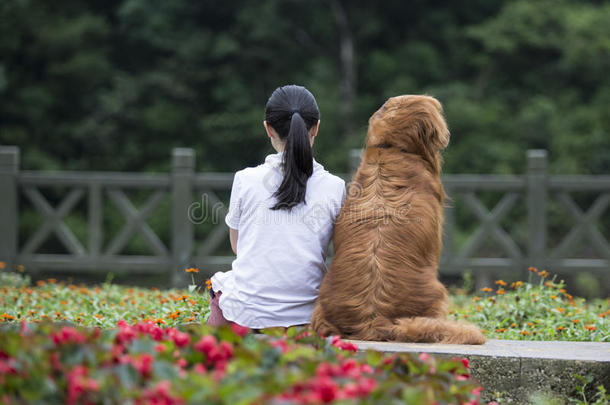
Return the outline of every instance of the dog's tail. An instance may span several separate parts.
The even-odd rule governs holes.
[[[486,339],[480,330],[475,326],[470,324],[438,318],[415,317],[395,319],[391,326],[384,327],[383,334],[390,340],[394,341],[428,343],[459,344],[484,344]]]

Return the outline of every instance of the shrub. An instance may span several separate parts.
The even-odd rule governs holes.
[[[481,388],[470,378],[467,359],[442,360],[426,355],[386,355],[376,352],[357,353],[354,345],[336,338],[324,339],[313,335],[303,329],[269,330],[266,336],[249,334],[246,328],[234,327],[213,328],[193,325],[180,329],[162,328],[152,322],[142,322],[132,325],[120,321],[116,329],[105,330],[44,323],[34,325],[24,323],[8,325],[0,336],[0,399],[5,403],[44,403],[167,404],[326,403],[339,400],[343,403],[384,404],[400,401],[407,404],[453,403],[478,404]]]

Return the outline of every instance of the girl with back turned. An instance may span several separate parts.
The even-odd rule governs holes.
[[[216,273],[211,279],[211,313],[208,323],[215,325],[233,323],[252,328],[285,327],[309,323],[321,281],[326,270],[325,260],[335,221],[345,197],[344,181],[328,172],[313,158],[312,147],[318,132],[320,115],[314,96],[302,86],[290,85],[276,88],[266,104],[264,126],[273,147],[278,153],[267,156],[263,164],[238,171],[234,176],[229,211],[225,220],[230,229],[231,245],[236,256],[230,271]]]

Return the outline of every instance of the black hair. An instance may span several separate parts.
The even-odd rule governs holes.
[[[305,201],[306,188],[307,182],[313,171],[313,159],[312,150],[309,138],[309,130],[319,121],[320,115],[318,107],[314,97],[305,87],[294,85],[288,85],[277,88],[270,97],[266,105],[265,114],[265,120],[275,131],[281,139],[285,141],[285,149],[283,155],[283,166],[284,176],[280,185],[274,194],[277,200],[272,209],[289,209]]]

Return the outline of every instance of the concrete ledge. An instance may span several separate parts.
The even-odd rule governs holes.
[[[409,352],[414,353],[426,353],[448,357],[465,357],[469,359],[473,376],[481,383],[484,389],[482,397],[486,402],[495,399],[494,392],[501,392],[504,398],[518,404],[527,403],[530,395],[536,392],[546,392],[556,396],[566,398],[571,395],[579,382],[573,375],[577,374],[581,376],[593,375],[593,383],[589,385],[591,398],[597,385],[604,385],[606,389],[610,389],[610,343],[590,342],[536,341],[491,340],[480,346],[357,341],[351,340],[361,350],[371,349],[391,353]]]

